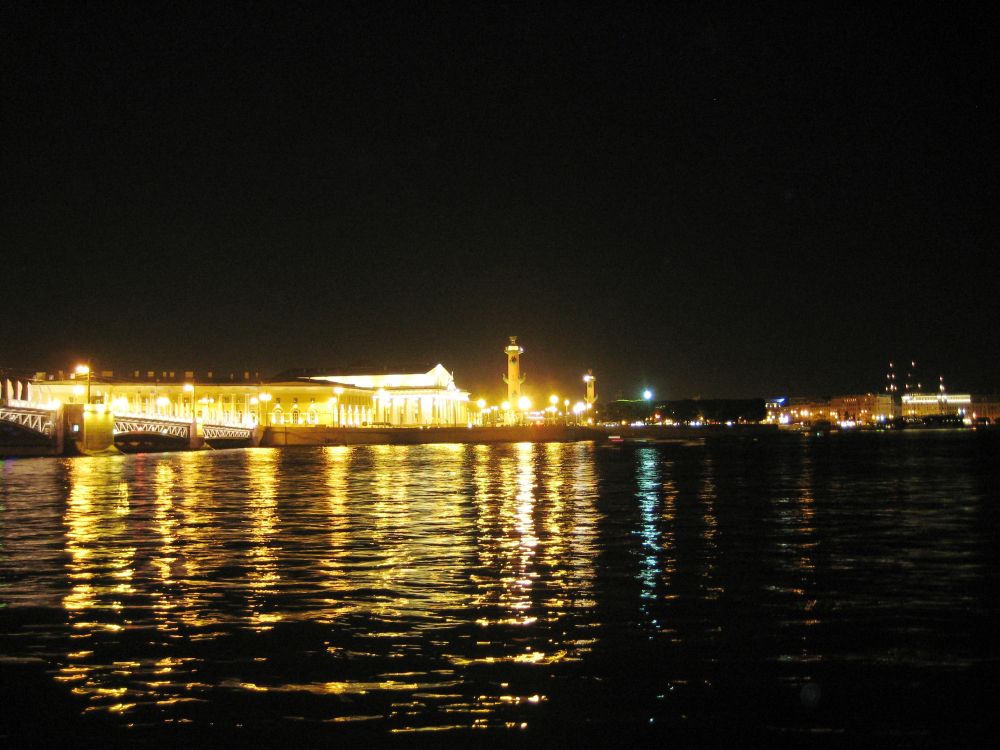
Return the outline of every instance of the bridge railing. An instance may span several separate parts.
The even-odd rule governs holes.
[[[12,406],[2,405],[0,409],[0,420],[16,424],[30,431],[38,433],[48,438],[53,436],[55,429],[55,418],[57,411],[35,406]]]
[[[172,423],[189,425],[192,420],[190,416],[180,416],[168,415],[151,411],[146,412],[124,411],[111,410],[116,418],[143,420],[153,420]],[[198,417],[198,423],[204,425],[210,425],[251,429],[256,424],[251,420],[236,420],[216,419],[206,420]]]

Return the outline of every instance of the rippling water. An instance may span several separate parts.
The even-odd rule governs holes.
[[[453,729],[453,736],[544,738],[577,736],[707,742],[751,737],[838,745],[881,738],[897,745],[980,744],[996,721],[999,440],[992,433],[928,433],[722,439],[672,448],[604,449],[589,443],[266,449],[4,462],[0,479],[0,662],[6,711],[0,738],[88,731],[167,739],[177,732],[313,732],[346,738]]]

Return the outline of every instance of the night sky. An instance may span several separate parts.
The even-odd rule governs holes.
[[[953,390],[1000,391],[1000,263],[997,259],[997,28],[964,4],[823,7],[805,2],[745,7],[655,3],[592,10],[565,3],[429,4],[53,4],[8,2],[0,12],[0,251],[2,258],[0,365],[54,370],[90,357],[96,369],[249,369],[272,373],[289,368],[445,364],[474,395],[500,396],[506,337],[518,334],[530,393],[543,398],[552,388],[582,390],[580,374],[593,367],[601,397],[636,396],[647,385],[663,398],[824,395],[881,388],[889,358],[915,357],[929,381],[942,373]]]

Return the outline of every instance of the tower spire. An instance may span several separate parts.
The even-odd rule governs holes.
[[[515,409],[521,395],[520,387],[526,377],[520,374],[520,355],[523,354],[523,348],[517,344],[516,336],[509,336],[509,344],[504,351],[507,356],[508,364],[507,376],[503,378],[508,387],[508,401],[513,409]]]
[[[596,390],[596,378],[593,374],[593,370],[588,370],[586,375],[582,376],[586,386],[586,395],[585,400],[589,408],[597,401]]]

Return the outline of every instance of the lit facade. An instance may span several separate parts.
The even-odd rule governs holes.
[[[370,424],[377,426],[454,426],[467,424],[470,417],[469,402],[469,392],[457,388],[452,374],[439,363],[427,373],[368,374],[358,375],[333,374],[309,377],[312,382],[337,384],[342,387],[361,388],[371,393],[371,407]]]
[[[469,393],[456,387],[453,377],[441,364],[426,373],[363,375],[326,375],[261,381],[250,377],[250,373],[230,374],[228,379],[213,377],[213,373],[198,376],[192,371],[131,372],[124,378],[109,370],[84,375],[37,373],[32,390],[32,400],[44,402],[103,404],[117,414],[141,414],[188,421],[194,418],[209,424],[276,425],[342,427],[399,426],[417,427],[467,425]]]
[[[972,398],[970,394],[951,394],[943,392],[935,393],[907,393],[902,396],[902,417],[943,416],[964,416],[972,411]]]
[[[836,413],[836,421],[853,422],[860,424],[874,424],[884,422],[898,415],[898,410],[894,397],[888,393],[868,393],[864,394],[838,396],[830,399],[829,406],[829,412]]]
[[[769,400],[765,403],[765,424],[794,425],[810,424],[821,420],[832,421],[838,421],[837,413],[831,406],[830,401],[795,397],[791,398],[777,398]]]

